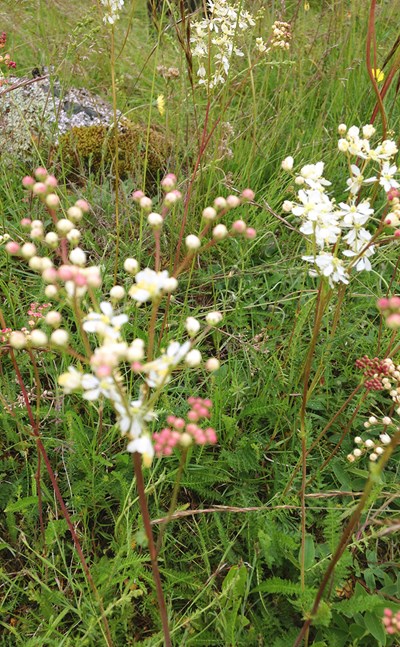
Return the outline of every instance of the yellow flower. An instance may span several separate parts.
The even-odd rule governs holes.
[[[161,116],[163,116],[165,112],[165,100],[164,95],[160,94],[157,98],[156,104],[157,102],[157,108]]]
[[[304,11],[307,11],[305,12],[309,11],[310,7],[310,5],[308,1],[305,1],[304,4]]]
[[[379,82],[383,81],[384,77],[385,76],[383,71],[378,68],[377,69],[373,69],[371,70],[373,75],[377,82]]]

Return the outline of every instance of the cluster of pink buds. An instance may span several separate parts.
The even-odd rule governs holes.
[[[400,611],[394,613],[390,608],[384,608],[384,615],[382,621],[387,633],[390,635],[400,634]]]
[[[376,357],[371,359],[366,355],[356,361],[355,364],[358,369],[363,370],[363,373],[366,379],[364,385],[369,390],[377,391],[382,390],[385,388],[381,379],[389,374],[389,366],[387,360],[382,360]]]
[[[400,237],[400,228],[399,230],[400,222],[400,191],[396,188],[392,188],[387,192],[387,197],[390,207],[390,211],[387,215],[385,219],[384,224],[389,227],[395,228],[394,237]]]
[[[0,329],[0,341],[1,343],[5,343],[8,342],[11,332],[12,334],[12,329],[10,328],[2,328],[4,329]]]
[[[66,217],[58,218],[56,212],[60,204],[60,199],[54,191],[58,183],[54,175],[49,174],[45,168],[39,166],[34,172],[35,177],[27,176],[22,179],[23,186],[31,192],[33,196],[38,196],[45,204],[51,216],[54,226],[52,231],[45,232],[44,223],[38,219],[23,218],[20,225],[29,230],[32,242],[27,242],[21,245],[14,241],[8,241],[5,247],[10,255],[20,256],[28,261],[29,267],[33,270],[40,273],[46,285],[45,293],[48,298],[57,297],[61,283],[65,283],[66,294],[70,297],[83,295],[88,287],[100,287],[101,283],[100,270],[97,266],[85,267],[87,258],[85,253],[78,245],[82,234],[77,227],[84,214],[89,211],[89,205],[85,200],[79,199],[66,212]],[[57,270],[48,254],[48,250],[55,251],[63,263]],[[46,249],[46,256],[39,255],[37,245],[43,245]]]
[[[6,67],[14,69],[16,68],[16,64],[15,62],[11,60],[11,56],[8,54],[3,55],[5,56],[0,56],[0,63],[5,63]],[[5,47],[7,38],[6,32],[2,32],[0,35],[0,49],[2,49]]]
[[[131,197],[141,208],[144,212],[149,214],[148,218],[148,222],[152,227],[159,228],[162,224],[169,209],[170,209],[182,199],[182,193],[176,188],[177,182],[176,176],[172,173],[168,173],[161,182],[161,187],[164,193],[162,208],[162,213],[160,214],[152,212],[153,203],[152,199],[145,195],[143,191],[137,190],[132,193]]]
[[[400,328],[400,297],[394,296],[390,298],[382,298],[378,300],[377,305],[381,313],[385,318],[386,325],[390,328],[395,329]]]
[[[154,448],[157,456],[167,456],[172,454],[174,447],[178,445],[185,448],[193,444],[201,445],[210,444],[215,444],[217,441],[216,431],[211,427],[203,429],[196,424],[201,420],[210,418],[210,410],[212,406],[212,400],[193,397],[189,397],[188,402],[191,408],[187,414],[187,420],[173,415],[168,416],[167,421],[169,426],[153,434]]]
[[[37,320],[46,318],[42,312],[52,306],[49,302],[41,305],[36,302],[32,302],[29,308],[27,313],[30,318],[29,323],[30,326],[33,327],[37,324]]]

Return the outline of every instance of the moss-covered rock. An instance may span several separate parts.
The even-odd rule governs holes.
[[[100,172],[115,172],[116,156],[115,128],[102,125],[94,125],[90,126],[74,127],[59,138],[59,149],[61,157],[68,170],[79,173],[83,171]],[[154,128],[150,129],[148,135],[145,127],[125,121],[118,129],[118,170],[121,178],[133,175],[142,177],[146,168],[146,175],[152,179],[165,169],[167,159],[171,152],[171,144],[164,135]]]

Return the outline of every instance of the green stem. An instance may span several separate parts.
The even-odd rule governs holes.
[[[294,647],[299,647],[307,634],[312,621],[318,610],[325,589],[329,582],[337,564],[343,554],[356,527],[360,519],[363,510],[368,500],[374,486],[381,476],[384,468],[388,462],[394,450],[400,442],[400,430],[393,437],[391,443],[387,446],[378,463],[371,465],[371,471],[359,502],[348,523],[343,533],[337,548],[325,573],[318,590],[309,616],[305,622],[293,646]]]
[[[134,451],[132,455],[140,508],[142,515],[143,523],[147,538],[153,576],[156,588],[157,597],[162,626],[164,637],[164,643],[165,647],[172,647],[172,644],[169,631],[167,610],[163,592],[160,573],[157,560],[157,553],[151,526],[151,522],[146,498],[142,467],[142,455]]]

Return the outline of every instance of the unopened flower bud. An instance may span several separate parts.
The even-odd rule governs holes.
[[[81,238],[81,233],[78,229],[74,228],[72,230],[68,232],[67,236],[66,236],[68,241],[73,245],[77,245],[79,242]]]
[[[242,234],[246,231],[247,227],[246,223],[242,220],[236,220],[232,225],[232,229],[234,233],[237,233]]]
[[[293,169],[294,161],[293,157],[292,156],[288,156],[282,161],[281,165],[282,169],[288,172],[292,170]]]
[[[219,211],[223,210],[227,208],[227,204],[226,199],[220,196],[215,199],[213,204],[216,210]]]
[[[162,187],[164,191],[171,191],[176,187],[177,179],[175,175],[171,173],[170,173],[165,176],[161,182],[161,187]]]
[[[79,207],[75,205],[76,206],[71,206],[67,211],[67,213],[68,219],[74,223],[77,223],[82,219],[83,215],[83,211]]]
[[[215,326],[222,322],[223,317],[222,313],[218,311],[213,311],[215,312],[211,312],[206,315],[206,320],[207,324],[211,326]]]
[[[81,248],[77,247],[74,249],[70,251],[69,257],[70,261],[75,265],[82,266],[84,266],[87,260],[85,252],[81,249]]]
[[[189,317],[186,319],[185,326],[186,330],[188,333],[190,337],[192,337],[196,335],[199,331],[201,326],[199,321],[195,318],[193,317]]]
[[[147,221],[150,226],[155,229],[158,229],[162,227],[164,220],[163,222],[163,218],[160,214],[153,212],[148,215]]]
[[[29,263],[28,263],[30,268],[35,271],[40,271],[43,269],[42,266],[42,258],[38,256],[34,255],[29,259]]]
[[[58,182],[55,176],[53,175],[48,175],[46,179],[45,180],[45,184],[49,187],[54,188],[58,186]]]
[[[35,195],[44,195],[46,194],[48,189],[46,185],[42,182],[37,182],[33,185],[32,190]]]
[[[144,196],[139,200],[139,204],[142,209],[147,212],[150,212],[152,207],[152,200],[148,197]]]
[[[249,188],[247,188],[243,190],[241,196],[242,200],[249,201],[253,201],[255,197],[255,194],[253,190]]]
[[[289,201],[290,200],[285,200],[282,205],[282,210],[287,213],[291,212],[293,208],[293,202]]]
[[[36,246],[32,243],[24,243],[21,248],[21,253],[22,257],[28,259],[33,257],[31,256],[35,256],[37,249],[36,251]]]
[[[48,342],[48,338],[46,334],[42,331],[38,329],[33,329],[30,334],[29,341],[30,345],[37,348],[46,346]]]
[[[193,235],[188,235],[185,240],[186,245],[189,251],[194,251],[201,247],[201,241],[199,237],[195,235],[191,234]]]
[[[163,201],[165,206],[170,207],[177,203],[179,199],[179,198],[178,194],[173,191],[169,191],[171,192],[166,193],[164,197],[164,201]]]
[[[137,260],[132,258],[127,258],[124,263],[124,270],[130,274],[134,275],[138,272],[139,268],[139,264]]]
[[[52,194],[47,195],[45,199],[46,204],[49,208],[54,209],[58,208],[60,204],[60,199],[56,194],[52,193]]]
[[[28,188],[32,188],[35,183],[35,181],[33,177],[29,176],[25,176],[22,180],[22,183],[23,187]]]
[[[344,135],[346,133],[347,129],[347,128],[346,124],[342,123],[338,126],[338,132],[340,135]]]
[[[116,285],[111,288],[110,292],[110,296],[112,300],[118,301],[124,298],[125,294],[125,289],[122,287],[124,286]]]
[[[185,362],[189,367],[194,368],[199,366],[202,360],[202,357],[200,351],[196,349],[191,349],[187,354],[185,358]]]
[[[43,181],[47,178],[48,174],[48,171],[43,167],[38,167],[35,171],[34,173],[37,179],[41,181]]]
[[[59,238],[56,232],[50,232],[48,233],[47,233],[44,240],[47,245],[53,249],[57,247],[59,242]]]
[[[45,283],[55,283],[57,279],[58,276],[57,271],[54,267],[51,267],[43,268],[43,262],[42,265],[42,278]]]
[[[20,331],[12,331],[9,338],[9,343],[11,347],[18,350],[19,349],[25,348],[26,344],[26,338],[24,334]]]
[[[59,347],[63,347],[67,346],[69,337],[69,335],[67,331],[63,329],[58,329],[54,331],[53,331],[50,337],[50,342],[54,345]]]
[[[164,291],[168,293],[175,291],[178,285],[178,280],[174,277],[170,277],[164,281]]]
[[[202,215],[205,220],[209,220],[211,221],[215,219],[217,215],[217,211],[212,207],[207,207],[203,210]]]
[[[227,206],[231,209],[238,207],[241,203],[241,201],[239,197],[235,195],[229,195],[226,199]]]
[[[77,207],[83,211],[85,213],[89,212],[90,206],[88,202],[86,200],[82,199],[78,199],[75,203],[75,207]]]
[[[228,234],[228,231],[226,227],[226,226],[221,223],[214,227],[212,232],[214,239],[219,240],[225,239]]]
[[[250,227],[248,227],[245,232],[245,237],[250,240],[255,238],[256,236],[256,231],[254,228]]]
[[[5,248],[8,254],[13,255],[17,255],[21,250],[22,255],[26,258],[22,253],[22,249],[19,244],[14,241],[10,241],[6,244]],[[35,250],[36,252],[36,247]]]
[[[56,328],[60,325],[62,318],[60,313],[56,311],[52,310],[47,313],[45,317],[45,322],[52,327]]]
[[[219,369],[220,367],[220,363],[218,359],[212,357],[207,360],[205,366],[206,370],[210,372],[213,372]]]
[[[138,203],[140,202],[141,198],[145,197],[145,195],[143,191],[141,190],[135,190],[131,195],[132,200]]]
[[[74,225],[72,221],[64,218],[65,219],[60,219],[56,224],[56,228],[60,235],[64,236],[74,228]]]
[[[58,290],[56,286],[51,284],[45,287],[45,294],[47,298],[52,299],[58,296]]]

